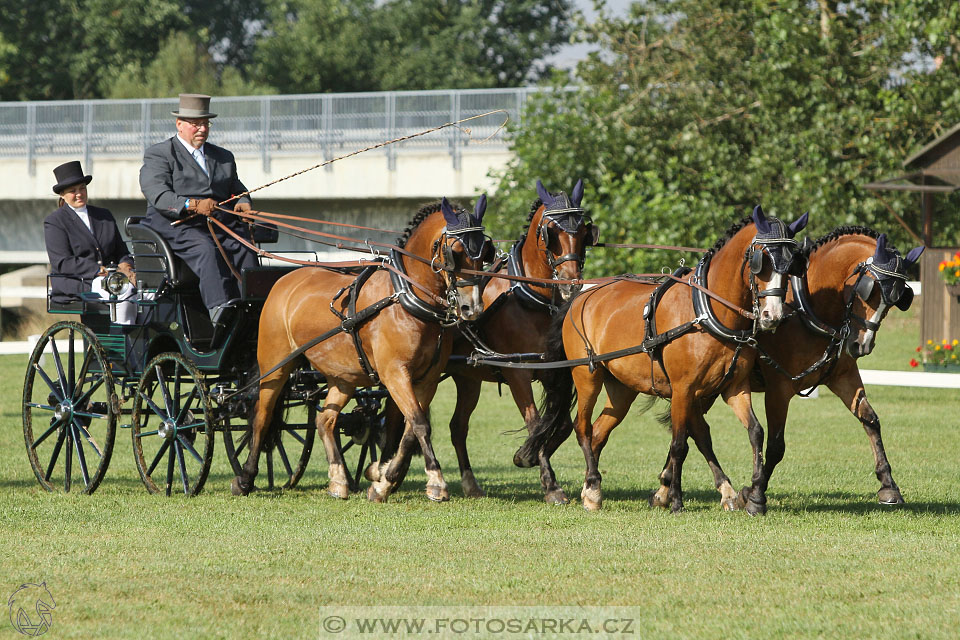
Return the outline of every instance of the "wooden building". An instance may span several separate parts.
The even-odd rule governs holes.
[[[939,273],[939,263],[953,256],[959,247],[934,246],[933,238],[934,220],[934,198],[939,194],[948,194],[960,188],[960,123],[905,160],[903,166],[907,173],[884,181],[864,185],[867,189],[875,191],[908,191],[921,193],[923,227],[919,235],[909,228],[906,229],[927,247],[921,259],[922,304],[921,309],[921,341],[960,338],[960,296],[949,295]],[[910,247],[901,247],[904,253]],[[901,225],[908,226],[900,219]]]

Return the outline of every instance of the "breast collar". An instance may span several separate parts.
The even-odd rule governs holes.
[[[541,311],[553,314],[557,311],[558,307],[552,303],[552,299],[542,295],[533,290],[527,282],[512,280],[509,290],[517,299],[524,308],[533,311]],[[508,275],[526,277],[523,267],[521,252],[526,236],[520,240],[510,249],[507,260]]]
[[[446,326],[456,323],[456,314],[451,318],[451,313],[449,309],[429,304],[414,294],[409,283],[392,270],[389,271],[391,283],[402,307],[409,313],[418,319],[425,322],[436,323]],[[389,259],[391,264],[398,270],[406,274],[400,254],[396,249],[391,249]]]
[[[691,287],[694,312],[704,328],[711,334],[719,339],[737,342],[749,342],[754,339],[756,328],[737,330],[730,329],[721,323],[712,310],[708,297],[704,292],[695,287]],[[708,288],[707,276],[711,256],[709,254],[698,262],[691,280],[705,288]]]

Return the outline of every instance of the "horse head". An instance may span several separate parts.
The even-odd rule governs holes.
[[[537,250],[541,253],[554,280],[579,280],[582,276],[586,246],[595,246],[598,241],[598,229],[585,214],[581,205],[584,189],[582,180],[578,180],[569,196],[563,191],[553,194],[549,193],[538,179],[536,186],[541,205],[539,215],[533,215],[527,236],[535,239]],[[568,300],[580,290],[580,285],[563,284],[557,286],[562,300]]]
[[[808,221],[807,212],[791,224],[787,224],[776,218],[765,216],[759,204],[753,210],[752,218],[757,231],[744,257],[744,266],[749,265],[749,279],[751,289],[754,293],[754,310],[761,330],[766,331],[775,329],[783,319],[783,307],[789,275],[801,275],[807,264],[794,236],[805,227]]]
[[[446,223],[433,244],[431,263],[435,272],[439,273],[444,280],[448,306],[455,311],[458,318],[466,320],[475,320],[483,310],[481,278],[477,276],[462,278],[461,270],[482,271],[484,262],[492,262],[495,250],[491,239],[485,234],[482,219],[486,209],[487,199],[484,193],[477,201],[472,214],[459,207],[455,207],[444,197],[441,202],[440,210]]]
[[[918,246],[910,250],[906,257],[902,257],[894,248],[888,247],[885,233],[877,236],[875,253],[856,267],[848,282],[855,276],[847,303],[847,312],[851,320],[860,327],[846,339],[844,348],[850,356],[856,358],[867,355],[872,351],[877,330],[889,309],[894,306],[904,311],[910,308],[914,295],[907,283],[906,269],[918,261],[925,247]]]

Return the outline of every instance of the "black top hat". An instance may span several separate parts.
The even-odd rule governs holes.
[[[199,94],[179,94],[179,110],[170,113],[179,118],[215,118],[218,114],[209,112],[209,108],[211,97],[207,95]]]
[[[53,192],[59,195],[65,188],[82,183],[86,185],[90,183],[92,179],[92,175],[84,175],[82,170],[80,161],[72,161],[60,165],[53,170],[57,183],[53,187]]]

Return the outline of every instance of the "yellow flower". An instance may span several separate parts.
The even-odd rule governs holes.
[[[954,338],[951,344],[953,345],[951,346],[957,346],[959,343],[960,345],[960,340]]]
[[[946,264],[945,262],[941,262],[939,266],[939,271],[944,271]]]
[[[936,345],[934,349],[935,351],[939,351],[941,350],[941,346],[940,345]]]
[[[927,341],[927,345],[932,345],[933,343],[932,339],[928,339]]]

